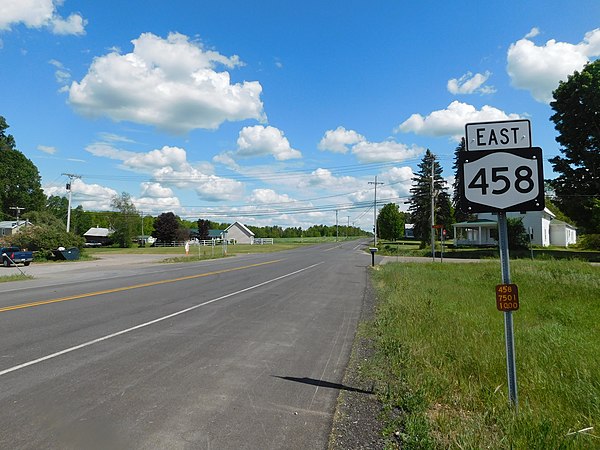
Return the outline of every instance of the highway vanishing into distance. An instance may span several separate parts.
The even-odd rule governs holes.
[[[39,266],[40,274],[33,280],[0,284],[0,448],[121,449],[326,449],[336,402],[361,310],[371,258],[363,249],[367,242],[350,241],[301,248],[279,253],[246,255],[210,261],[182,264],[71,263]]]

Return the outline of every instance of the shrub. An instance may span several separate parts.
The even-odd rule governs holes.
[[[24,229],[10,238],[12,243],[26,249],[38,252],[37,256],[50,260],[53,256],[52,251],[62,246],[66,248],[75,247],[81,249],[84,243],[84,239],[63,229],[46,225],[35,225]]]
[[[589,234],[581,236],[579,243],[580,248],[588,250],[600,250],[600,234]]]

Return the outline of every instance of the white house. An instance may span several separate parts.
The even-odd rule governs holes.
[[[555,215],[547,208],[542,211],[532,211],[524,213],[512,212],[506,212],[507,218],[521,218],[525,229],[531,235],[531,244],[546,247],[551,245],[558,246],[568,246],[576,243],[576,227],[555,219]],[[492,230],[497,230],[497,216],[492,213],[478,213],[476,221],[458,223],[454,224],[455,245],[493,245],[498,243],[492,236]]]
[[[9,236],[14,234],[18,232],[23,228],[28,226],[32,226],[31,222],[24,220],[14,220],[10,221],[0,221],[0,236]]]
[[[553,220],[550,224],[550,240],[552,245],[568,247],[570,245],[576,244],[577,237],[576,234],[576,227],[567,223],[563,221],[557,220]]]
[[[253,244],[255,234],[243,224],[236,221],[224,230],[225,237],[228,241],[243,244]]]

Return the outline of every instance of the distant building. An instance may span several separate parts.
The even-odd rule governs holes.
[[[243,244],[254,244],[254,238],[255,234],[243,224],[236,221],[224,230],[225,237],[228,241]]]
[[[111,240],[110,237],[114,231],[114,230],[108,228],[96,227],[92,227],[83,235],[87,243],[98,243],[102,245],[106,245],[110,243]]]
[[[26,220],[14,220],[10,221],[0,221],[0,236],[9,236],[14,234],[18,232],[23,228],[28,226],[32,226],[32,223]]]

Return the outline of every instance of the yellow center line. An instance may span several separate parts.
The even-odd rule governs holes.
[[[0,308],[0,312],[10,311],[55,303],[56,303],[96,296],[135,289],[171,283],[204,277],[226,273],[276,263],[283,260],[273,260],[244,266],[199,274],[164,280],[145,283],[122,287],[87,293],[79,294],[72,296],[46,300],[10,306]]]

